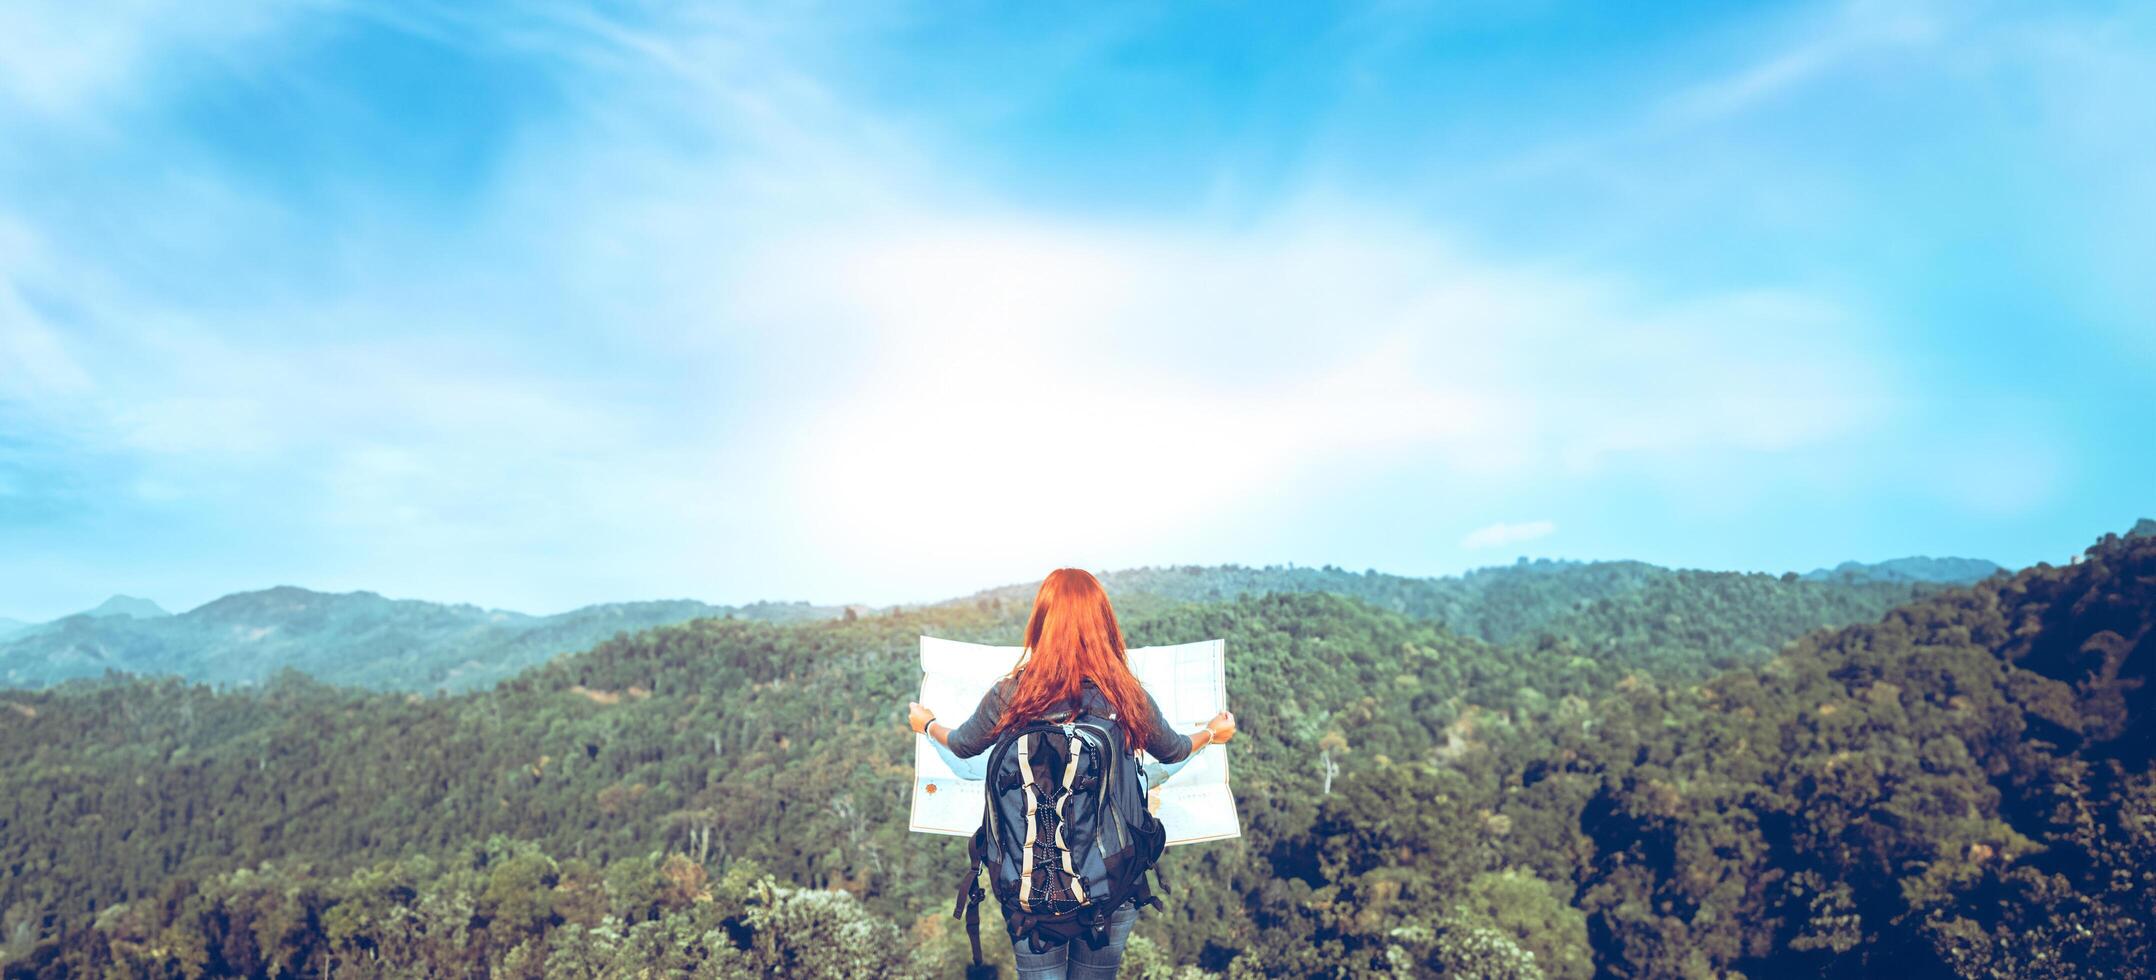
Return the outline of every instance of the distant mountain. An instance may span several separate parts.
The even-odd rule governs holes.
[[[1458,576],[1412,577],[1367,570],[1359,573],[1332,566],[1194,566],[1146,567],[1102,573],[1101,579],[1120,613],[1150,610],[1161,603],[1222,602],[1271,593],[1328,593],[1356,598],[1378,608],[1445,625],[1452,632],[1501,643],[1529,633],[1596,600],[1639,592],[1654,581],[1679,574],[1672,570],[1638,561],[1522,560],[1516,564],[1471,570]],[[983,591],[964,601],[1030,604],[1037,582],[1008,585]]]
[[[1499,644],[1548,641],[1552,645],[1574,644],[1598,655],[1651,656],[1658,669],[1690,671],[1764,657],[1806,630],[1874,620],[1888,610],[1947,584],[1912,576],[1807,580],[1757,573],[1672,569],[1637,561],[1521,560],[1513,564],[1475,569],[1458,576],[1419,578],[1325,566],[1180,566],[1112,571],[1100,576],[1122,616],[1158,612],[1163,604],[1224,602],[1269,593],[1329,593],[1356,598],[1377,608],[1440,624],[1453,633]],[[1036,585],[1020,583],[983,591],[965,601],[1024,611]]]
[[[39,688],[70,678],[96,676],[108,670],[170,676],[223,685],[253,685],[290,666],[323,681],[387,690],[460,691],[480,688],[558,654],[586,649],[611,636],[699,618],[732,616],[780,623],[835,617],[840,608],[769,602],[733,607],[678,600],[600,604],[550,616],[410,600],[392,600],[372,592],[320,593],[290,585],[226,596],[179,615],[170,615],[145,600],[116,597],[96,609],[0,637],[0,685]]]
[[[392,600],[368,591],[334,594],[283,586],[227,596],[174,617],[146,601],[116,597],[91,611],[0,637],[0,686],[37,687],[114,670],[233,685],[258,684],[288,666],[323,681],[386,690],[478,690],[562,653],[585,650],[614,635],[722,615],[779,623],[873,615],[868,607],[773,603],[728,607],[681,600],[601,604],[549,616],[412,600]],[[1925,563],[1958,560],[1906,559],[1863,568],[1907,567],[1902,571],[1807,580],[1761,574],[1670,569],[1636,561],[1523,560],[1449,577],[1412,577],[1328,566],[1188,566],[1131,568],[1101,575],[1125,619],[1188,603],[1216,603],[1275,593],[1341,595],[1490,643],[1540,642],[1629,663],[1651,659],[1659,670],[1689,672],[1761,658],[1808,629],[1867,621],[1941,583]],[[1005,621],[1025,616],[1038,583],[1027,581],[956,599],[901,607],[910,610],[975,607]]]
[[[2156,537],[2156,519],[2144,517],[2138,520],[2136,524],[2127,532],[2126,537]]]
[[[1816,569],[1802,576],[1806,581],[1878,581],[1923,582],[1953,585],[1973,584],[2007,569],[1989,560],[1967,558],[1914,556],[1872,563],[1845,561],[1831,569]]]
[[[93,609],[75,615],[102,618],[114,617],[134,619],[152,619],[166,617],[171,614],[152,600],[124,595],[114,595]],[[22,621],[0,616],[0,641],[43,626],[52,625],[58,622],[43,624]]]
[[[121,617],[140,619],[153,619],[172,615],[152,600],[124,595],[114,595],[85,614],[94,618]]]

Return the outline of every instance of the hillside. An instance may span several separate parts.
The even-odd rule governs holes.
[[[1600,598],[1534,626],[1524,638],[1566,653],[1648,670],[1672,678],[1703,678],[1717,671],[1760,662],[1786,643],[1813,630],[1874,621],[1896,606],[1941,591],[1939,585],[1909,580],[1848,580],[1817,582],[1758,574],[1681,571],[1654,577],[1631,591]]]
[[[115,617],[148,619],[169,616],[168,612],[151,600],[123,595],[113,595],[97,606],[78,615],[91,618]],[[38,624],[0,616],[0,640],[34,629]]]
[[[609,636],[716,615],[789,623],[861,612],[863,608],[763,602],[731,607],[681,600],[596,605],[546,617],[477,607],[385,598],[371,592],[333,594],[285,586],[224,597],[175,617],[148,601],[117,595],[94,610],[0,636],[0,687],[34,688],[110,670],[227,685],[257,684],[288,667],[326,682],[425,693],[482,689],[555,655],[588,648]],[[1638,562],[1560,562],[1541,560],[1472,571],[1459,577],[1418,578],[1324,568],[1218,566],[1132,569],[1102,576],[1125,610],[1135,613],[1271,593],[1323,592],[1351,597],[1495,643],[1531,640],[1543,633],[1561,639],[1584,628],[1607,642],[1659,643],[1661,635],[1690,629],[1672,616],[1743,604],[1755,623],[1713,653],[1723,666],[1766,653],[1807,629],[1867,620],[1915,594],[1910,580],[1841,579],[1821,584],[1755,574],[1669,570]],[[954,604],[1030,603],[1033,585],[1012,585],[910,610]],[[1698,638],[1671,638],[1676,645],[1661,652],[1705,671],[1709,659]],[[1624,640],[1579,617],[1622,618],[1635,611],[1653,613],[1654,625],[1627,624]]]
[[[2078,561],[1921,596],[1866,624],[1813,632],[1699,682],[1694,670],[1775,620],[1781,578],[1674,579],[1668,596],[1588,604],[1565,629],[1498,644],[1353,597],[1306,591],[1134,608],[1124,622],[1134,644],[1226,637],[1231,698],[1245,726],[1232,751],[1244,838],[1170,851],[1168,910],[1141,921],[1132,968],[1248,975],[1374,976],[1444,972],[1508,977],[2146,975],[2156,914],[2156,792],[2147,675],[2156,656],[2156,539],[2112,536]],[[0,924],[9,976],[157,973],[193,963],[210,972],[359,975],[581,975],[667,963],[704,976],[953,975],[966,947],[947,916],[962,842],[904,833],[908,773],[901,708],[915,681],[914,638],[922,633],[1009,643],[1024,605],[986,596],[933,608],[787,625],[709,618],[614,638],[472,694],[433,699],[326,686],[291,672],[258,689],[222,693],[172,680],[101,679],[6,695],[0,710]],[[1341,766],[1327,795],[1319,763]]]
[[[1495,644],[1588,637],[1606,644],[1609,624],[1633,614],[1652,616],[1651,625],[1627,624],[1631,639],[1615,641],[1637,648],[1648,633],[1654,646],[1668,640],[1697,655],[1708,635],[1731,641],[1715,654],[1732,657],[1761,655],[1809,629],[1871,620],[1893,606],[1948,584],[1941,580],[1849,578],[1823,582],[1755,573],[1671,569],[1635,561],[1586,562],[1524,559],[1514,564],[1476,569],[1459,576],[1416,578],[1369,571],[1354,573],[1332,566],[1180,566],[1114,571],[1101,576],[1120,609],[1149,610],[1184,603],[1216,603],[1272,593],[1325,593],[1344,596]],[[970,601],[1030,602],[1035,584],[1016,584],[978,592]],[[1680,619],[1687,612],[1715,625],[1688,642],[1669,633],[1687,629]],[[1719,615],[1741,607],[1753,622],[1742,626]]]
[[[1812,635],[1761,667],[1731,671],[1702,686],[1629,683],[1597,704],[1592,724],[1554,728],[1535,759],[1479,788],[1445,767],[1407,767],[1358,781],[1301,845],[1315,849],[1316,880],[1367,922],[1410,923],[1420,914],[1409,898],[1472,891],[1472,875],[1525,866],[1546,879],[1571,881],[1598,972],[1640,978],[1735,970],[1752,977],[1881,976],[2147,976],[2156,946],[2147,926],[2156,917],[2156,781],[2148,768],[2156,734],[2145,678],[2156,665],[2156,540],[2108,536],[2071,567],[2042,566],[1911,604],[1872,624]],[[1508,832],[1497,842],[1445,821],[1354,836],[1400,797],[1463,786]],[[1385,955],[1398,944],[1387,931],[1341,927],[1336,936],[1346,954]]]
[[[1815,569],[1801,577],[1815,581],[1848,581],[1925,582],[1960,585],[1971,584],[2007,569],[1987,560],[1962,558],[1938,558],[1917,556],[1872,563],[1845,561],[1831,569]]]
[[[1637,591],[1650,582],[1675,573],[1649,564],[1631,561],[1581,562],[1540,559],[1473,570],[1458,576],[1409,577],[1368,570],[1357,574],[1332,566],[1268,566],[1257,568],[1238,565],[1149,567],[1109,572],[1101,576],[1102,584],[1124,605],[1138,611],[1151,605],[1224,602],[1269,593],[1325,593],[1353,597],[1374,607],[1441,624],[1454,632],[1499,643],[1595,600]],[[1030,603],[1035,583],[1019,583],[979,592],[974,598]]]
[[[689,600],[602,604],[547,616],[411,600],[391,600],[371,592],[327,593],[284,586],[225,596],[179,615],[165,614],[152,603],[117,596],[96,610],[20,630],[0,641],[0,685],[39,688],[71,678],[96,677],[108,670],[147,675],[169,675],[217,685],[253,685],[288,667],[324,681],[387,690],[469,690],[484,687],[553,656],[587,648],[611,635],[708,616],[733,616],[784,622],[838,615],[837,608],[773,602],[725,608]]]

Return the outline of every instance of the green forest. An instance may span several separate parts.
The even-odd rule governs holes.
[[[1142,916],[1123,971],[1136,977],[2100,977],[2149,975],[2156,960],[2156,742],[2147,680],[2156,667],[2156,535],[2106,535],[2071,564],[2036,566],[1962,586],[1844,574],[1830,579],[1674,571],[1636,563],[1524,563],[1447,580],[1326,569],[1162,568],[1104,576],[1133,646],[1225,638],[1241,839],[1170,849],[1163,909]],[[480,689],[435,694],[329,682],[288,666],[249,688],[113,672],[0,695],[0,977],[563,977],[964,976],[971,953],[950,908],[964,841],[905,832],[912,755],[902,707],[919,686],[918,636],[1015,644],[1030,595],[1015,586],[932,606],[774,620],[727,614],[618,634]],[[985,950],[1006,977],[1011,960],[992,901],[983,907]]]
[[[97,677],[109,671],[143,675],[173,675],[227,687],[259,684],[281,667],[292,667],[323,681],[386,690],[478,690],[559,654],[582,650],[616,633],[722,615],[786,622],[830,617],[840,610],[801,603],[760,603],[724,608],[687,599],[591,605],[549,616],[413,600],[392,600],[371,592],[321,593],[289,585],[225,596],[176,616],[146,601],[122,614],[107,612],[127,597],[118,597],[98,609],[41,624],[0,625],[0,685],[36,688],[79,677]]]

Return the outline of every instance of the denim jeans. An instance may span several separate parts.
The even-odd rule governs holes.
[[[1020,940],[1013,942],[1018,980],[1112,980],[1116,977],[1123,955],[1126,940],[1140,913],[1136,905],[1127,903],[1111,915],[1109,926],[1108,941],[1097,951],[1080,938],[1038,954],[1032,953],[1029,941]]]

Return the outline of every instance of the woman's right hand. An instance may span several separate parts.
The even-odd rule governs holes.
[[[1211,743],[1224,743],[1230,740],[1236,732],[1236,722],[1232,713],[1223,710],[1205,725],[1210,735]]]

